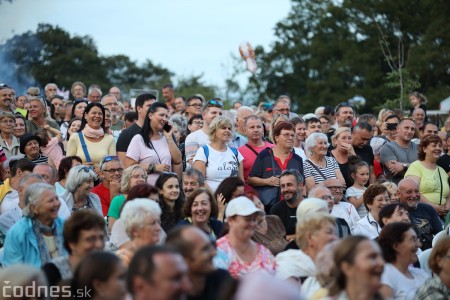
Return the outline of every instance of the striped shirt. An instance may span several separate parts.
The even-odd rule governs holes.
[[[303,166],[304,171],[305,179],[309,177],[313,177],[316,184],[323,182],[329,178],[336,178],[336,170],[339,170],[339,165],[333,157],[329,157],[325,156],[326,166],[322,167],[315,164],[310,159],[304,160],[304,168]]]
[[[48,163],[48,157],[44,155],[40,154],[39,155],[36,159],[31,159],[27,158],[27,159],[36,164],[39,164]]]

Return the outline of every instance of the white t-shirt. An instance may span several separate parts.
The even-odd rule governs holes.
[[[393,298],[397,300],[413,300],[417,289],[430,277],[424,270],[412,267],[409,267],[409,271],[410,271],[414,278],[412,279],[408,278],[396,268],[396,267],[389,263],[386,263],[384,269],[384,271],[382,275],[381,280],[382,284],[389,286],[393,291]]]
[[[352,186],[353,187],[350,187],[346,190],[345,199],[349,200],[348,199],[349,197],[353,197],[358,198],[362,196],[364,194],[365,190],[366,189],[363,190],[356,188]],[[361,218],[362,218],[367,215],[368,212],[363,202],[356,210],[360,217]]]
[[[143,138],[141,134],[136,134],[132,139],[129,146],[127,151],[126,156],[136,161],[140,164],[147,164],[151,163],[158,164],[166,164],[170,166],[170,172],[171,170],[171,165],[172,161],[171,156],[169,149],[169,146],[164,136],[163,136],[158,140],[152,140],[153,149],[148,148],[144,143]],[[155,186],[156,181],[160,174],[156,173],[154,174],[149,174],[147,181],[149,185]]]
[[[8,211],[17,207],[18,207],[19,202],[18,193],[16,190],[12,190],[11,192],[7,193],[4,197],[3,201],[1,202],[0,209],[0,214],[2,214]]]
[[[210,142],[209,136],[201,129],[198,130],[188,135],[185,140],[185,152],[186,164],[187,168],[191,168],[192,167],[189,162],[189,159],[191,156],[196,154],[198,149],[204,145],[209,144]]]
[[[231,148],[227,147],[227,150],[224,152],[220,152],[207,145],[209,149],[209,155],[207,161],[204,150],[202,147],[198,149],[193,161],[199,160],[207,163],[206,170],[206,176],[205,180],[208,185],[211,189],[214,192],[222,181],[226,178],[231,177],[237,177],[239,174],[239,167],[238,163],[242,163],[243,157],[238,151],[237,163],[236,157]]]
[[[304,162],[307,158],[304,150],[303,149],[298,147],[294,147],[294,152],[301,157]]]

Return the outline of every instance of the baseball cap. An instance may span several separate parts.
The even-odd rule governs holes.
[[[239,197],[232,199],[227,205],[225,212],[226,217],[229,217],[237,215],[240,216],[247,216],[251,215],[255,213],[264,214],[264,212],[256,207],[254,203],[248,198],[244,196],[239,196]]]

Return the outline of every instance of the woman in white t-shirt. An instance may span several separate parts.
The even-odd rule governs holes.
[[[172,165],[181,164],[181,153],[172,137],[173,127],[167,128],[166,125],[168,121],[168,110],[166,104],[159,102],[155,102],[149,109],[141,131],[139,134],[133,137],[127,150],[126,156],[125,167],[138,164],[146,170],[149,175],[147,179],[148,183],[154,186],[158,177],[160,172],[168,172],[172,171]],[[164,127],[168,130],[163,130]]]
[[[381,281],[382,285],[379,291],[385,299],[413,299],[415,295],[417,288],[423,284],[430,276],[426,271],[418,268],[414,268],[412,265],[417,262],[417,252],[421,243],[411,223],[402,223],[398,222],[388,224],[383,228],[379,236],[378,241],[380,245],[386,262]]]
[[[216,117],[209,126],[209,137],[211,142],[209,144],[199,148],[193,160],[193,166],[202,172],[205,177],[205,182],[211,189],[214,192],[222,181],[228,177],[239,177],[243,180],[243,164],[242,166],[243,157],[236,149],[227,145],[232,137],[233,126],[231,120],[226,117]]]

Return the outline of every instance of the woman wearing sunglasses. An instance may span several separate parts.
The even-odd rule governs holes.
[[[105,110],[102,104],[98,103],[89,103],[86,108],[83,115],[80,128],[77,134],[71,134],[67,147],[67,156],[79,156],[82,160],[84,165],[94,166],[94,169],[96,173],[100,172],[98,165],[102,158],[109,155],[116,155],[116,146],[114,138],[112,135],[106,133],[105,124]]]
[[[99,197],[95,194],[91,192],[94,185],[94,181],[96,177],[95,173],[90,167],[79,165],[71,168],[66,182],[66,186],[67,192],[62,195],[62,197],[66,202],[69,208],[73,212],[82,209],[88,209],[92,210],[96,212],[103,217],[102,208],[101,202]]]
[[[161,172],[167,172],[172,170],[172,165],[177,165],[181,164],[181,153],[174,140],[172,135],[174,128],[168,122],[168,108],[164,103],[156,102],[148,109],[147,116],[149,117],[145,119],[141,132],[132,139],[126,154],[125,167],[127,167],[138,164],[146,170],[149,175],[146,182],[154,186]]]

